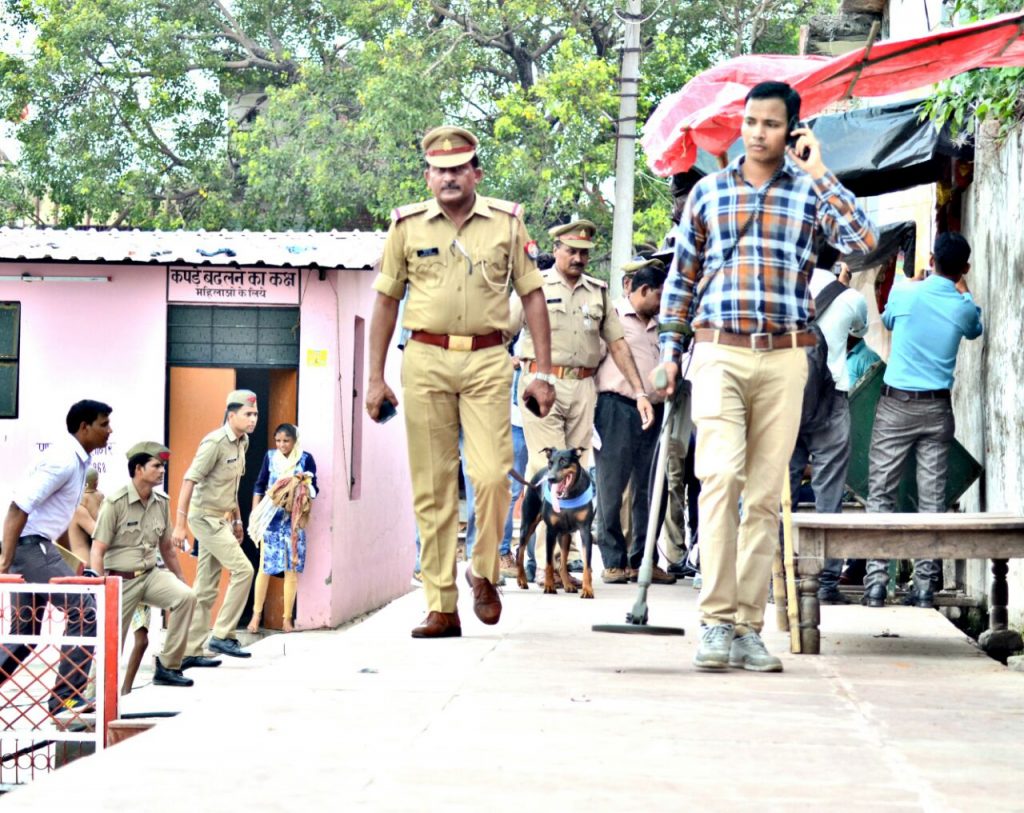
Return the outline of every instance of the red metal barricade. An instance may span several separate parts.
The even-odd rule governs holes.
[[[105,747],[108,724],[118,716],[118,658],[120,646],[120,578],[71,577],[54,579],[48,584],[26,584],[20,576],[0,575],[0,718],[0,790],[23,784],[72,760]],[[59,694],[66,696],[73,685],[75,701],[61,703]],[[95,633],[88,632],[95,621]]]

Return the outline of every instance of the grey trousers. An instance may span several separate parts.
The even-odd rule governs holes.
[[[790,478],[794,509],[803,472],[809,461],[811,465],[811,484],[815,497],[815,512],[820,513],[841,513],[843,495],[850,458],[851,425],[849,403],[845,393],[836,392],[833,398],[826,424],[815,432],[801,432],[798,436],[790,464]],[[836,589],[843,565],[843,558],[829,558],[820,575],[819,594]]]
[[[71,577],[75,575],[67,565],[52,542],[40,536],[27,536],[20,539],[10,573],[21,574],[26,583],[44,584],[54,577]],[[59,708],[63,701],[71,699],[85,701],[84,694],[93,657],[93,647],[66,646],[61,648],[58,675],[49,704],[51,713]],[[77,594],[50,594],[49,601],[55,606],[63,610],[66,616],[66,634],[70,636],[95,637],[97,629],[95,602],[91,595]],[[47,600],[46,594],[22,594],[17,595],[12,607],[11,632],[16,635],[38,635],[41,631]],[[33,650],[34,646],[22,644],[12,645],[0,644],[0,656],[4,657],[0,669],[0,684],[10,678]]]
[[[950,400],[904,400],[882,395],[877,404],[869,457],[869,483],[868,512],[891,512],[895,511],[898,488],[911,452],[916,453],[917,470],[918,512],[937,513],[946,511],[946,489],[949,449],[955,435],[955,422]],[[919,559],[914,561],[914,586],[920,592],[933,589],[934,584],[941,579],[940,561],[936,559]],[[887,560],[868,560],[864,582],[866,587],[888,582]]]

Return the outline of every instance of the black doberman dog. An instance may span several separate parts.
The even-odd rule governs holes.
[[[524,497],[521,520],[521,536],[516,556],[518,586],[523,589],[529,588],[524,567],[524,558],[528,541],[542,518],[546,525],[546,561],[544,593],[556,593],[553,559],[556,538],[561,548],[560,577],[566,593],[577,593],[577,585],[568,572],[568,554],[572,533],[578,530],[581,536],[584,567],[580,598],[594,598],[591,564],[592,538],[591,527],[594,515],[593,492],[590,478],[580,461],[583,448],[557,450],[548,448],[541,450],[548,456],[548,466],[537,473],[529,484]]]

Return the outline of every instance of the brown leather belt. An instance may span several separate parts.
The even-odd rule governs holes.
[[[461,336],[445,334],[435,334],[423,331],[412,331],[410,337],[413,340],[446,349],[458,351],[473,351],[497,346],[504,343],[504,338],[501,331],[495,331],[484,335],[466,336]]]
[[[596,368],[578,367],[568,367],[552,365],[551,372],[555,377],[560,379],[581,380],[592,377],[596,372]],[[539,366],[535,360],[531,360],[528,365],[528,372],[535,373],[539,371]]]
[[[794,331],[774,334],[764,333],[744,334],[715,329],[697,329],[694,333],[695,342],[710,342],[730,346],[741,347],[756,351],[767,351],[814,346],[817,341],[815,336],[807,331]]]
[[[151,567],[150,570],[110,570],[106,571],[106,574],[111,575],[120,575],[125,582],[129,582],[133,579],[138,579],[139,575],[144,575],[154,568]]]

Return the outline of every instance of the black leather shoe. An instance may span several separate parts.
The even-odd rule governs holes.
[[[887,595],[887,589],[885,584],[872,584],[866,589],[861,601],[863,605],[877,608],[884,607]]]
[[[679,562],[670,564],[666,569],[667,572],[678,577],[688,577],[696,575],[698,571],[690,565],[687,561],[684,560]]]
[[[206,646],[208,650],[232,657],[243,658],[247,658],[251,657],[251,653],[242,649],[240,645],[236,639],[224,639],[211,636]]]
[[[915,588],[911,588],[907,593],[902,601],[903,605],[916,607],[926,609],[934,609],[934,591],[930,589],[922,592]]]
[[[180,669],[170,669],[163,666],[159,657],[155,657],[154,685],[160,685],[184,687],[190,687],[194,685],[193,680],[184,677]]]
[[[818,599],[821,604],[834,605],[846,605],[852,602],[837,588],[818,590]]]
[[[218,659],[210,658],[203,656],[187,656],[182,660],[181,667],[181,671],[194,667],[201,667],[210,668],[219,666],[222,662]]]

